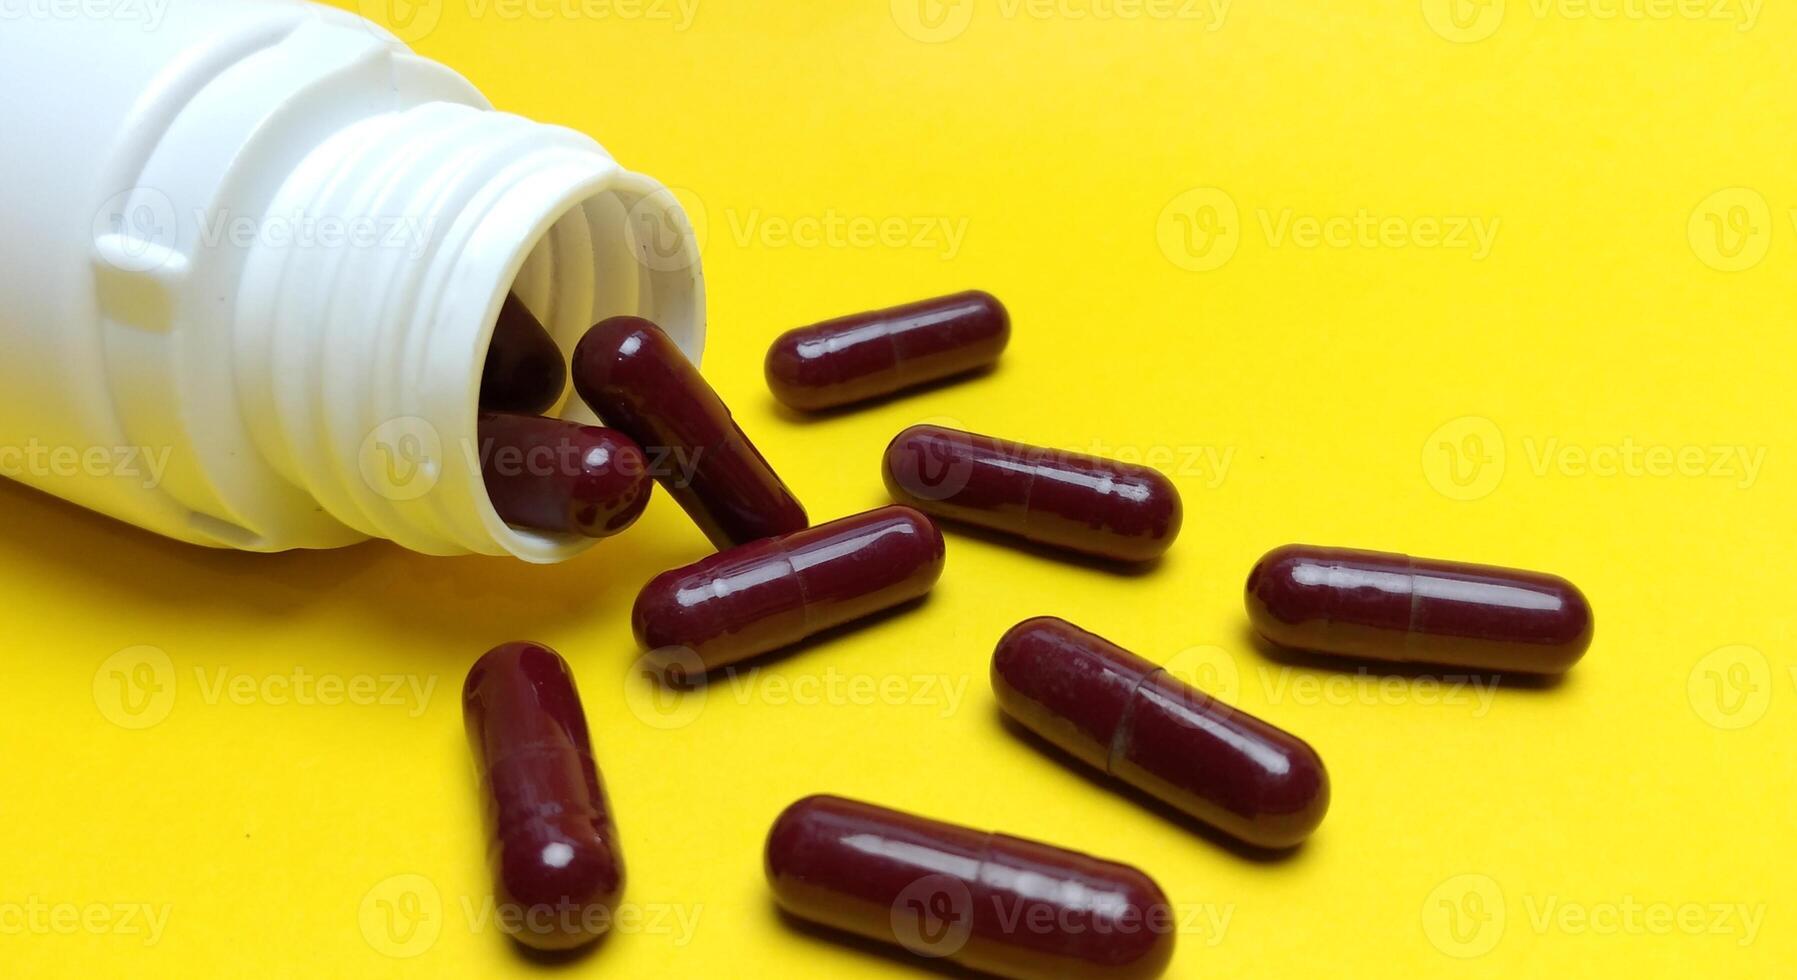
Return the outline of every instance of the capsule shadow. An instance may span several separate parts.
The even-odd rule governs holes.
[[[900,947],[883,943],[852,933],[817,924],[791,914],[770,900],[769,906],[785,928],[810,940],[836,947],[852,949],[864,955],[905,967],[915,972],[959,980],[989,980],[991,975],[974,971],[947,961],[913,954]]]
[[[54,592],[80,596],[93,609],[149,604],[187,621],[234,620],[281,622],[309,610],[323,608],[344,619],[338,631],[372,650],[439,651],[444,661],[463,670],[484,648],[519,636],[551,634],[570,619],[599,619],[605,610],[622,607],[626,616],[633,593],[630,576],[614,573],[617,568],[670,566],[688,546],[683,513],[659,492],[637,527],[597,543],[592,552],[555,566],[533,565],[507,557],[473,556],[446,558],[413,553],[389,542],[370,541],[341,548],[262,553],[210,548],[169,539],[0,478],[0,558]],[[246,647],[236,667],[252,671],[262,652]],[[265,656],[291,670],[290,654],[271,649]]]
[[[925,382],[883,395],[835,407],[813,410],[795,409],[770,396],[776,407],[776,415],[783,421],[796,424],[823,423],[837,418],[880,408],[895,402],[932,393],[945,388],[978,381],[998,371],[997,365],[987,365],[954,375]]]
[[[1248,861],[1267,864],[1285,863],[1298,857],[1305,849],[1304,843],[1281,849],[1267,849],[1241,841],[1114,777],[1096,770],[1014,720],[995,706],[994,712],[1003,728],[1011,735],[1024,742],[1097,790],[1120,796],[1220,848]]]
[[[555,970],[570,969],[578,965],[585,965],[588,960],[600,954],[602,948],[609,946],[612,934],[609,930],[584,945],[564,950],[540,950],[508,937],[506,941],[516,958],[537,968]]]
[[[1242,625],[1241,640],[1267,659],[1288,667],[1332,673],[1364,673],[1412,680],[1475,677],[1488,680],[1503,688],[1527,691],[1552,692],[1567,685],[1567,675],[1549,675],[1481,670],[1469,667],[1386,661],[1322,654],[1279,646],[1264,638],[1249,625]]]

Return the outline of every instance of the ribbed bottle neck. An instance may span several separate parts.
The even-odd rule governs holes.
[[[631,312],[660,322],[694,358],[703,343],[703,292],[695,240],[672,195],[651,179],[622,170],[593,140],[572,131],[459,104],[431,103],[350,124],[308,153],[274,197],[248,258],[237,308],[235,357],[246,417],[267,462],[345,525],[420,552],[510,554],[539,563],[566,559],[591,543],[585,539],[510,529],[494,512],[483,487],[476,424],[479,377],[497,311],[509,290],[526,300],[569,352],[585,327],[605,316]],[[577,401],[562,410],[567,417],[591,420]],[[285,223],[291,233],[268,234]]]

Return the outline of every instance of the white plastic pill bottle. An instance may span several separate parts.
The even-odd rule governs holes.
[[[662,325],[696,362],[703,344],[703,286],[692,229],[671,193],[652,179],[623,169],[590,137],[497,111],[457,73],[413,53],[381,28],[352,14],[298,0],[154,0],[148,3],[15,3],[0,4],[0,472],[58,496],[181,541],[258,551],[334,547],[381,537],[426,554],[508,554],[539,563],[567,559],[591,541],[510,528],[497,516],[484,491],[475,431],[479,377],[498,307],[513,289],[569,351],[585,327],[611,314],[640,314]],[[563,397],[563,417],[594,421],[577,398]]]

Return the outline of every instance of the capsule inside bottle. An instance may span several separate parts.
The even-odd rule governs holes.
[[[548,532],[578,534],[599,539],[623,531],[644,512],[653,487],[642,451],[626,436],[614,430],[535,416],[483,412],[479,417],[480,455],[484,485],[497,514],[510,525]]]
[[[637,317],[613,317],[592,327],[575,348],[572,373],[577,393],[602,420],[634,439],[650,458],[654,477],[719,549],[803,529],[809,522],[802,506],[735,422],[724,403],[669,337],[651,322]]]
[[[1593,615],[1585,596],[1566,579],[1543,573],[1353,549],[1292,545],[1270,551],[1253,567],[1245,588],[1247,612],[1254,629],[1269,642],[1295,650],[1373,660],[1406,662],[1547,675],[1563,673],[1581,658],[1593,639]]]
[[[1136,980],[1160,976],[1172,959],[1175,923],[1165,895],[1152,879],[1133,867],[1033,841],[970,829],[839,797],[813,796],[796,802],[780,815],[769,834],[765,856],[766,875],[779,907],[800,919],[906,949],[914,955],[1017,980],[1077,977],[1099,980]]]
[[[939,518],[984,528],[1040,544],[1117,562],[1146,562],[1162,556],[1178,535],[1183,513],[1178,491],[1167,477],[1151,468],[1083,454],[1054,450],[932,425],[910,426],[892,440],[883,457],[883,476],[892,499]]]
[[[816,411],[850,405],[991,366],[998,360],[1010,337],[1010,317],[998,299],[983,291],[968,291],[882,310],[851,315],[789,331],[775,340],[766,357],[765,373],[771,392],[785,405],[803,411]]]
[[[516,295],[508,293],[497,317],[483,366],[479,396],[480,407],[486,411],[536,415],[546,412],[559,400],[567,381],[567,368],[562,351],[548,330]]]
[[[927,594],[940,576],[945,558],[942,535],[927,517],[905,507],[884,507],[785,535],[738,546],[658,576],[643,588],[633,608],[633,626],[640,645],[665,659],[693,657],[701,670],[710,670],[794,644],[819,632],[857,620]]]
[[[566,950],[590,942],[610,928],[624,886],[624,867],[611,812],[596,771],[584,715],[568,665],[552,650],[537,643],[515,642],[495,647],[475,662],[463,690],[464,719],[485,795],[496,903],[494,921],[520,943],[542,950]]]
[[[1257,848],[1279,849],[1295,846],[1317,829],[1328,807],[1329,783],[1321,758],[1304,740],[1196,690],[1154,664],[1094,634],[1056,617],[1037,617],[1014,626],[997,644],[991,667],[992,683],[1000,708],[1023,727],[1078,760],[1168,804],[1191,817]]]

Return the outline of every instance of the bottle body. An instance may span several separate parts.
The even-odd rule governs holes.
[[[153,32],[126,21],[21,21],[0,38],[0,85],[23,95],[0,110],[8,132],[34,134],[0,151],[0,345],[0,472],[76,503],[186,542],[263,551],[340,546],[376,536],[431,554],[488,553],[549,562],[572,556],[589,541],[510,528],[498,517],[482,486],[476,416],[480,372],[494,320],[509,291],[528,304],[567,351],[591,322],[622,313],[655,318],[695,361],[703,344],[703,285],[689,226],[665,187],[621,167],[589,137],[495,111],[462,79],[354,15],[299,1],[171,0]],[[577,400],[563,399],[554,414],[594,422]]]

